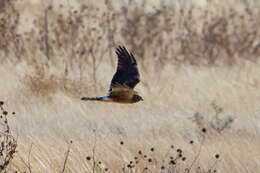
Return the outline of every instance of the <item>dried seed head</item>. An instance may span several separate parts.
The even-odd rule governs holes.
[[[153,146],[150,150],[152,153],[154,150]]]
[[[125,143],[122,141],[121,140],[120,145],[123,145]]]
[[[206,131],[206,128],[202,128],[202,132],[205,133],[206,133],[207,129]]]
[[[195,142],[192,140],[191,139],[190,144],[193,144]]]
[[[4,105],[4,102],[2,101],[0,101],[0,106]]]
[[[219,154],[216,154],[215,157],[217,159],[219,159],[220,155],[219,157]]]
[[[182,161],[185,161],[186,159],[186,157],[184,157],[183,156]]]
[[[152,158],[150,158],[149,157],[148,162],[152,162]]]
[[[180,149],[175,150],[180,153],[182,153],[182,150]]]
[[[8,112],[7,111],[3,111],[3,115],[8,115]]]
[[[142,151],[140,150],[139,149],[138,154],[142,155]]]
[[[161,166],[161,170],[164,170],[166,168],[163,166]]]
[[[171,160],[170,163],[170,164],[175,165],[176,164],[175,160]]]
[[[87,160],[91,160],[91,157],[89,156],[86,157]]]

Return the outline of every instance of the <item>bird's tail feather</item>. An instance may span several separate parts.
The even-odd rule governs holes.
[[[100,97],[82,97],[81,100],[83,100],[88,101],[86,100],[95,101],[108,101],[109,100],[108,96],[104,96]]]

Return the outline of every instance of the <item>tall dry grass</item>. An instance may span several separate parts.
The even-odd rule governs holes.
[[[8,122],[12,128],[12,135],[17,136],[17,147],[12,160],[4,170],[8,172],[173,172],[259,172],[260,153],[259,126],[259,33],[259,1],[240,1],[230,0],[223,2],[214,0],[186,1],[124,1],[117,3],[107,0],[98,2],[86,1],[21,1],[1,0],[0,5],[0,57],[1,61],[0,72],[0,99],[5,102],[5,109],[17,112]],[[124,105],[84,102],[79,101],[81,96],[93,96],[105,94],[116,67],[115,47],[122,43],[136,56],[141,75],[141,82],[136,88],[144,98],[144,102],[132,105]],[[201,131],[205,128],[206,132]]]

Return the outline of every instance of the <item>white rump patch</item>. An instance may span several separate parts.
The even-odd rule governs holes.
[[[102,100],[107,101],[105,100],[110,100],[108,96],[102,96],[102,98],[101,96]]]

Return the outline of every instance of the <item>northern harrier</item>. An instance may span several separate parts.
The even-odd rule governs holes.
[[[81,98],[81,100],[86,100],[99,101],[107,102],[128,103],[135,103],[143,100],[143,99],[135,90],[134,92],[134,88],[140,81],[140,77],[137,66],[137,63],[133,55],[127,51],[127,49],[123,46],[124,47],[119,46],[116,50],[116,53],[118,57],[118,61],[117,70],[112,79],[110,86],[109,92],[107,96],[97,97],[91,97],[93,98],[85,97]]]

